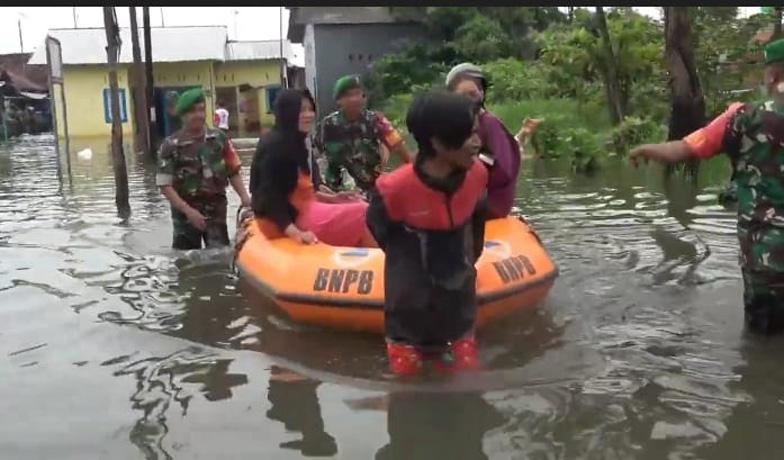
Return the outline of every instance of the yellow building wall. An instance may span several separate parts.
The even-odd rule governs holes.
[[[266,92],[265,88],[259,88],[257,91],[257,95],[258,111],[260,122],[262,126],[268,126],[274,124],[274,116],[269,108],[268,108]]]
[[[268,112],[265,87],[272,85],[281,85],[279,60],[255,60],[253,61],[240,61],[216,63],[215,68],[215,87],[233,87],[248,84],[257,90],[258,112],[262,125],[273,125],[275,116]]]
[[[266,87],[272,85],[280,85],[280,72],[278,60],[262,60],[258,61],[239,61],[222,63],[210,61],[197,61],[173,63],[153,63],[154,87],[173,87],[200,86],[205,90],[208,124],[215,109],[215,87],[236,87],[246,84],[254,88],[257,94],[257,109],[262,125],[273,125],[275,116],[268,112],[266,92]],[[67,110],[69,136],[74,137],[92,137],[111,136],[111,124],[104,121],[103,88],[109,88],[107,67],[103,65],[64,66],[65,103]],[[125,89],[126,106],[128,119],[123,125],[123,136],[133,136],[133,100],[128,84],[129,65],[121,64],[118,68],[118,80],[119,88]],[[57,113],[58,136],[64,137],[64,127],[62,105],[59,88],[55,88],[55,101]]]
[[[111,135],[111,123],[107,123],[104,118],[103,89],[109,87],[107,66],[98,65],[86,65],[84,66],[65,66],[63,70],[63,78],[68,130],[69,137],[95,137]],[[118,87],[125,90],[127,120],[123,125],[123,134],[127,136],[132,134],[132,106],[131,95],[128,85],[128,65],[120,65],[118,69]],[[59,88],[55,87],[55,101],[57,113],[58,136],[65,137],[65,124],[62,118],[62,109],[63,103]]]
[[[190,62],[162,63],[153,63],[154,87],[172,87],[201,86],[205,91],[205,96],[206,110],[208,115],[207,120],[210,125],[215,108],[214,85],[214,66],[212,61],[188,61]]]
[[[64,121],[65,123],[63,100],[62,94],[64,94],[64,87],[59,83],[53,85],[53,109],[55,113],[56,120],[57,136],[61,138],[65,137],[65,130]]]

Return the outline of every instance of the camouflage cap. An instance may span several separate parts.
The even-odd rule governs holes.
[[[176,113],[179,117],[188,111],[196,104],[204,101],[204,93],[201,87],[197,88],[193,88],[186,91],[179,95],[175,108]]]
[[[358,75],[346,75],[337,80],[334,87],[333,94],[336,100],[340,98],[347,90],[355,88],[362,88],[362,84]]]
[[[778,39],[767,44],[764,48],[764,60],[766,65],[771,64],[777,62],[784,61],[784,39]]]

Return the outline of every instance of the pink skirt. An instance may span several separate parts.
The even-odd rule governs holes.
[[[333,246],[342,246],[355,247],[359,246],[367,229],[365,220],[368,203],[363,201],[348,203],[326,203],[313,200],[305,208],[301,210],[295,223],[300,229],[312,231],[320,241]]]

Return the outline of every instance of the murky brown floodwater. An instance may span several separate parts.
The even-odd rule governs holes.
[[[170,250],[169,208],[154,186],[154,169],[129,157],[132,217],[126,224],[116,218],[107,140],[72,142],[70,160],[57,159],[51,137],[31,137],[0,146],[0,403],[5,418],[0,426],[0,459],[170,458],[298,458],[302,456],[395,459],[434,458],[565,459],[784,459],[784,368],[781,364],[783,339],[758,339],[744,335],[733,214],[716,204],[716,194],[727,177],[727,165],[720,162],[703,169],[697,188],[676,177],[664,184],[658,168],[636,171],[614,162],[595,178],[573,176],[566,165],[526,160],[520,186],[519,206],[535,225],[562,272],[553,290],[536,315],[522,315],[491,326],[479,335],[487,372],[450,381],[401,384],[387,378],[381,338],[337,333],[292,324],[231,273],[229,251],[180,253]],[[89,145],[95,152],[91,160],[80,159],[75,152]],[[231,214],[238,198],[230,194]],[[308,377],[297,380],[291,370]]]

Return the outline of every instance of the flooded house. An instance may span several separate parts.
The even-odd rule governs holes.
[[[33,65],[27,64],[32,53],[13,53],[0,56],[0,140],[4,140],[24,133],[35,134],[50,130],[49,94],[47,82],[47,65]]]
[[[201,87],[205,90],[208,115],[214,112],[219,99],[223,101],[230,113],[231,132],[239,136],[256,136],[262,127],[273,125],[272,102],[281,88],[281,76],[287,74],[292,54],[290,44],[284,41],[282,57],[280,41],[229,41],[226,26],[184,26],[180,27],[151,27],[153,64],[155,120],[161,137],[172,132],[173,116],[167,109],[172,96],[193,87]],[[105,32],[103,28],[49,29],[49,35],[61,43],[63,67],[63,83],[69,137],[108,136],[111,130],[111,116]],[[121,116],[124,135],[134,133],[131,87],[132,45],[130,28],[120,28],[120,37],[122,42],[118,64],[118,78]],[[46,47],[40,46],[29,61],[35,64],[47,64]],[[144,55],[144,34],[140,27],[139,32],[140,47]],[[62,124],[58,123],[58,136],[64,136]],[[58,107],[62,105],[58,91],[56,96]]]

